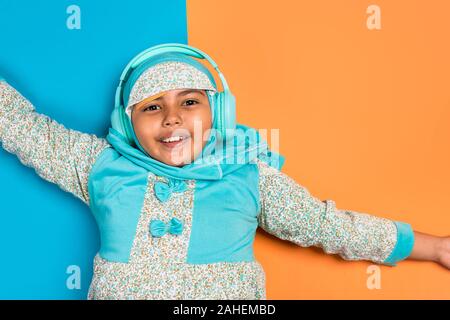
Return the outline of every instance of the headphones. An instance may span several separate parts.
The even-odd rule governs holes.
[[[235,98],[229,89],[228,85],[225,78],[212,58],[200,50],[188,45],[177,43],[168,43],[164,44],[158,45],[149,48],[141,52],[132,59],[125,68],[121,75],[119,84],[116,90],[115,99],[115,106],[111,116],[111,120],[112,126],[128,140],[128,143],[133,143],[133,129],[131,126],[131,121],[125,112],[122,96],[123,94],[123,87],[134,69],[142,63],[157,55],[170,52],[181,53],[193,57],[207,60],[214,68],[218,74],[223,86],[223,92],[215,92],[212,98],[214,105],[210,108],[216,107],[216,112],[215,119],[220,139],[224,139],[234,136],[234,132],[236,128],[236,113]]]

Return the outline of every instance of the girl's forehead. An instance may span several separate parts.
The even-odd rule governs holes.
[[[182,88],[178,89],[173,89],[164,91],[150,96],[145,98],[136,104],[139,104],[149,102],[155,100],[160,100],[164,98],[164,96],[170,95],[179,96],[185,96],[189,94],[198,94],[202,95],[206,97],[206,93],[204,89],[188,88]]]

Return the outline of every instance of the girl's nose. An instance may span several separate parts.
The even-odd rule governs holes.
[[[179,113],[176,110],[168,111],[168,112],[166,116],[163,121],[163,126],[167,126],[180,125],[182,122],[182,120]]]

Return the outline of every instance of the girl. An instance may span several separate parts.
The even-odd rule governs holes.
[[[219,70],[225,92],[220,92],[209,69],[192,57],[203,57],[216,66],[209,57],[193,47],[179,44],[167,44],[150,48],[133,59],[122,74],[112,118],[112,125],[106,139],[68,129],[42,114],[36,113],[32,104],[4,80],[0,81],[0,139],[5,150],[17,155],[23,164],[33,167],[41,177],[60,186],[64,190],[73,194],[89,206],[98,224],[102,245],[94,260],[94,273],[87,299],[266,299],[264,270],[253,254],[253,241],[258,226],[278,237],[304,247],[319,246],[328,254],[337,254],[346,260],[367,260],[391,266],[404,259],[431,260],[450,269],[450,237],[437,237],[413,231],[409,224],[353,211],[337,209],[333,200],[320,200],[309,194],[308,190],[280,171],[284,161],[283,157],[269,150],[266,143],[254,129],[239,124],[233,125],[233,99]]]

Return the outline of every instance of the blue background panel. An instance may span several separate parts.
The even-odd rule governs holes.
[[[117,1],[95,0],[60,1],[2,0],[0,4],[0,74],[35,106],[37,112],[47,115],[68,128],[95,134],[102,137],[106,136],[114,103],[114,95],[121,72],[131,58],[144,49],[157,44],[167,42],[187,43],[186,5],[184,0],[159,1],[139,0]],[[57,186],[43,180],[32,169],[22,165],[16,157],[0,148],[0,245],[1,252],[0,275],[0,299],[85,299],[92,276],[92,261],[99,248],[99,234],[95,221],[88,207],[72,195],[63,191]],[[77,274],[67,273],[71,265],[80,270],[80,288],[71,288],[66,284]]]

